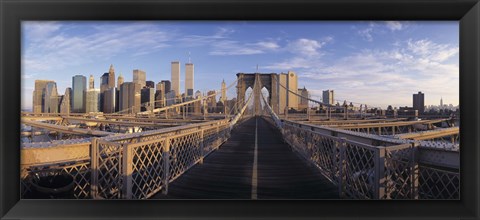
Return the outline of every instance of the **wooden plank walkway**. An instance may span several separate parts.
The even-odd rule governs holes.
[[[312,166],[291,150],[290,146],[282,141],[281,135],[275,128],[262,118],[258,117],[247,120],[234,129],[229,140],[218,149],[205,158],[203,164],[198,164],[170,184],[168,195],[158,193],[153,199],[257,199],[333,199],[338,198],[338,188],[325,178],[316,168]],[[254,167],[256,147],[256,153],[257,163]],[[257,141],[255,136],[257,132]]]

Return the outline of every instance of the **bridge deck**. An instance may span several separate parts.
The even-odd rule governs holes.
[[[168,196],[158,193],[153,199],[234,199],[250,199],[256,196],[259,199],[327,199],[338,198],[338,189],[314,168],[292,151],[288,145],[282,142],[280,133],[262,118],[251,118],[243,123],[233,130],[231,138],[217,150],[204,159],[204,163],[196,165],[169,185]],[[258,128],[257,151],[257,184],[252,180],[254,165],[256,127]],[[254,189],[256,184],[256,194]]]

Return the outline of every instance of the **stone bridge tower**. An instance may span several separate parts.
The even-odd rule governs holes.
[[[265,87],[269,91],[269,96],[268,101],[273,110],[278,114],[278,103],[279,99],[278,94],[278,74],[274,73],[237,73],[237,108],[237,112],[240,110],[239,107],[244,105],[242,104],[246,101],[245,92],[249,87],[253,89],[254,95],[254,100],[255,114],[259,115],[261,111],[260,98],[261,100],[261,89]],[[255,88],[255,84],[258,80],[259,86]]]

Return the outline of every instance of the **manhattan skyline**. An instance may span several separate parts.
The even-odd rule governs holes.
[[[132,81],[133,69],[140,69],[146,72],[146,78],[157,83],[161,80],[170,80],[170,61],[180,61],[180,92],[185,92],[185,65],[190,59],[195,65],[195,91],[199,90],[203,92],[219,88],[223,78],[227,85],[235,81],[237,72],[257,72],[267,72],[278,73],[292,70],[298,74],[298,88],[306,87],[314,99],[320,99],[322,90],[333,89],[337,100],[368,104],[373,107],[400,106],[412,106],[411,95],[419,91],[425,92],[425,105],[438,105],[441,96],[445,104],[459,105],[458,22],[367,22],[189,22],[179,21],[175,22],[22,22],[22,109],[31,109],[33,84],[36,79],[56,80],[59,93],[63,94],[66,88],[72,86],[71,77],[75,75],[94,76],[96,89],[101,75],[113,64],[117,75],[122,74],[126,82]],[[232,88],[227,94],[230,99],[237,95]]]

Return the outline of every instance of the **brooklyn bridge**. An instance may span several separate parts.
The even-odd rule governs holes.
[[[251,73],[239,73],[235,82],[237,95],[235,106],[220,113],[209,113],[205,109],[198,115],[184,110],[198,102],[204,107],[208,98],[220,95],[221,90],[198,99],[186,101],[133,114],[122,112],[107,114],[80,114],[34,113],[22,112],[21,119],[22,126],[30,129],[22,132],[21,137],[29,140],[21,144],[21,180],[22,198],[123,199],[459,199],[460,189],[460,159],[459,126],[453,118],[435,118],[419,115],[415,118],[398,115],[387,116],[362,109],[333,105],[310,98],[281,87],[277,74]],[[282,89],[309,102],[309,106],[317,106],[323,111],[316,111],[309,107],[303,112],[292,112],[281,109],[280,104],[283,98],[278,92]]]

